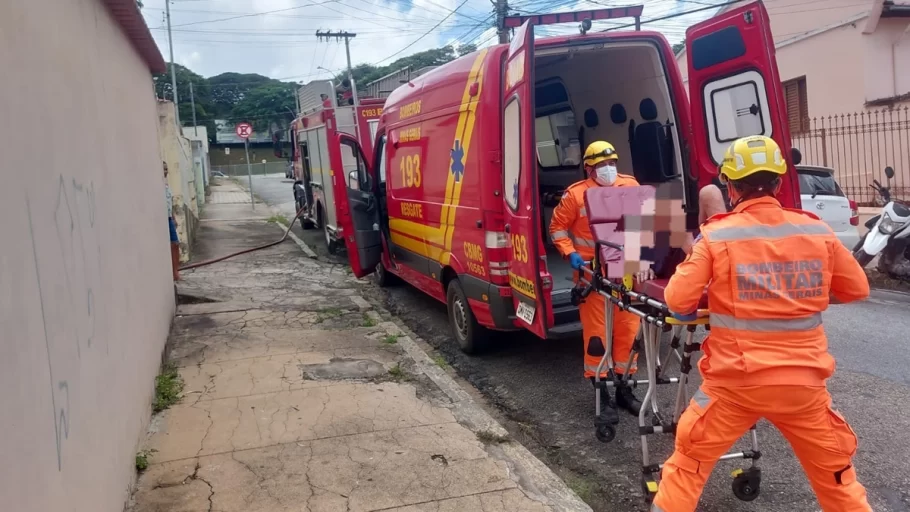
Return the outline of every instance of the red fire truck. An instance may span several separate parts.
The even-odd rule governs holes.
[[[429,72],[396,89],[387,99],[372,152],[347,135],[339,135],[338,146],[357,155],[357,167],[335,184],[336,204],[353,271],[359,277],[375,272],[380,285],[399,277],[447,305],[454,334],[464,351],[473,352],[489,339],[490,331],[526,329],[543,338],[555,338],[580,332],[578,309],[571,304],[572,270],[552,245],[547,234],[552,211],[567,186],[584,178],[581,156],[588,142],[607,139],[618,149],[620,173],[634,175],[640,183],[653,185],[680,180],[685,191],[684,209],[689,216],[697,216],[697,190],[714,180],[725,149],[738,137],[760,134],[772,137],[793,159],[779,196],[784,206],[800,207],[797,174],[798,152],[791,152],[787,118],[766,9],[757,1],[691,27],[687,32],[688,96],[671,47],[661,34],[642,30],[584,33],[592,20],[632,16],[639,25],[642,6],[549,15],[506,18],[506,26],[516,27],[511,43],[479,50]],[[582,33],[534,40],[534,25],[582,20]]]
[[[304,209],[299,221],[303,229],[322,229],[329,252],[334,253],[343,245],[344,227],[338,221],[334,182],[344,180],[342,171],[354,168],[353,154],[342,152],[338,145],[339,135],[344,134],[357,140],[366,151],[372,151],[372,144],[384,103],[383,99],[362,99],[359,106],[339,106],[338,99],[344,91],[327,81],[316,81],[303,86],[298,93],[301,103],[301,115],[291,123],[288,135],[291,147],[291,159],[294,170],[293,192],[297,210]],[[336,170],[340,173],[336,181]]]

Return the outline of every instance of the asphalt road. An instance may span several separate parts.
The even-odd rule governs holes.
[[[640,442],[632,416],[624,415],[616,440],[608,444],[600,444],[593,435],[593,390],[581,376],[582,340],[543,341],[529,335],[501,335],[494,350],[481,356],[468,357],[460,352],[449,333],[445,308],[406,284],[387,289],[369,288],[385,306],[441,353],[460,376],[479,389],[500,414],[511,433],[562,476],[596,511],[645,510],[639,489]],[[910,438],[910,374],[907,369],[910,358],[905,350],[910,344],[910,295],[876,291],[867,302],[832,306],[823,316],[831,350],[838,362],[837,372],[828,384],[836,407],[845,415],[861,441],[855,461],[860,481],[866,486],[874,511],[910,511]],[[740,466],[733,462],[719,462],[703,495],[699,510],[715,512],[752,511],[788,512],[820,510],[801,468],[784,439],[767,423],[758,424],[763,476],[761,496],[750,504],[738,501],[730,491],[730,471]],[[280,176],[254,177],[254,192],[262,199],[279,208],[291,219],[294,208],[290,181]],[[342,265],[344,256],[328,256],[319,231],[301,231],[299,225],[293,229],[323,259]],[[654,440],[651,450],[662,461],[672,450],[672,438]],[[671,391],[665,387],[660,390],[666,404]]]

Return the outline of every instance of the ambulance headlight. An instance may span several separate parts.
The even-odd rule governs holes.
[[[882,220],[879,226],[880,232],[884,234],[889,235],[893,233],[896,227],[896,223],[891,219],[889,215],[885,212],[882,216]]]

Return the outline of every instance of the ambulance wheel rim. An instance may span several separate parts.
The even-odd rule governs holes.
[[[460,298],[456,298],[453,302],[453,314],[456,331],[461,339],[467,339],[468,335],[468,330],[466,318],[466,313],[464,305]]]

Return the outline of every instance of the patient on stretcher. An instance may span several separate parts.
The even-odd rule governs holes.
[[[674,270],[686,257],[685,249],[694,238],[691,233],[687,233],[688,238],[674,248],[670,243],[670,234],[655,232],[654,225],[663,223],[651,214],[651,220],[645,220],[649,215],[642,211],[642,207],[655,209],[656,189],[650,186],[633,187],[596,187],[585,191],[585,205],[591,231],[596,242],[606,242],[628,248],[645,247],[641,261],[627,261],[622,251],[607,245],[601,245],[598,254],[604,275],[616,277],[631,274],[637,277],[632,290],[644,294],[660,302],[664,302],[664,290]],[[717,213],[718,205],[715,194],[711,190],[703,195],[707,212]],[[655,259],[651,265],[643,259],[650,254]],[[706,307],[707,298],[706,294],[700,307]],[[721,195],[720,208],[724,208]],[[713,187],[716,192],[721,192],[717,187]]]

